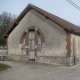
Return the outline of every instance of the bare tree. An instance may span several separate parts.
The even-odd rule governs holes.
[[[5,41],[6,40],[2,39],[2,36],[4,33],[8,28],[11,24],[16,18],[16,15],[12,15],[11,13],[3,12],[0,14],[0,45],[5,45]]]

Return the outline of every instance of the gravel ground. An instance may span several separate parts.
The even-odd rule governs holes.
[[[24,63],[26,62],[20,62],[6,61],[0,61],[0,63],[8,64],[9,65],[13,67],[5,71],[2,71],[0,74],[0,80],[80,80],[80,65],[72,66],[73,67],[60,66],[56,66],[44,64],[42,64],[34,62],[30,62]]]

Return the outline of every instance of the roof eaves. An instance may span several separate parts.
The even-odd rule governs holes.
[[[30,7],[34,9],[45,16],[46,16],[50,19],[56,23],[69,31],[71,31],[71,29],[67,26],[59,21],[55,18],[54,18],[47,12],[31,4],[28,4],[28,5],[21,13],[18,17],[12,24],[9,28],[5,33],[3,36],[4,39],[6,35],[9,35],[8,31],[9,33],[10,29],[12,31],[11,29],[14,27],[15,29],[14,25],[18,25],[15,23],[19,23],[20,21],[27,12],[29,11],[28,8],[30,8]]]
[[[30,4],[27,5],[27,7],[21,12],[21,14],[17,17],[17,19],[10,25],[10,27],[7,29],[7,31],[4,33],[4,35],[2,36],[2,38],[6,38],[6,35],[8,35],[8,32],[14,27],[15,24],[16,24],[16,27],[18,25],[23,15],[26,13],[25,11],[28,11],[26,10],[28,7],[30,7]],[[25,13],[24,13],[25,12]],[[24,13],[24,14],[23,14]]]
[[[16,22],[16,19],[11,25],[9,28],[8,30],[7,28],[7,30],[2,37],[3,38],[5,38],[5,36],[8,36],[8,33],[15,24],[17,25],[18,22]]]
[[[45,16],[46,16],[50,19],[64,28],[70,31],[72,30],[67,26],[60,22],[56,19],[51,16],[50,14],[39,8],[31,4],[30,5],[30,6],[40,13],[44,15]]]

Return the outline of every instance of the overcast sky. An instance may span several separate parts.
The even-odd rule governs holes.
[[[80,10],[79,10],[74,7],[69,3],[65,0],[0,0],[0,13],[5,11],[10,13],[15,14],[18,16],[25,7],[30,3],[37,6],[38,7],[43,9],[47,11],[60,17],[66,20],[67,20],[72,23],[78,25],[80,25]],[[71,0],[74,2],[79,6],[80,6],[80,0]]]

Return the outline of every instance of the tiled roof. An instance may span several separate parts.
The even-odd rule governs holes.
[[[59,25],[63,28],[71,32],[73,32],[79,34],[80,34],[80,27],[69,22],[63,19],[48,12],[43,10],[44,9],[41,9],[31,4],[28,4],[28,5],[22,12],[18,17],[12,24],[8,29],[3,36],[3,38],[7,38],[9,35],[19,23],[21,20],[27,13],[29,11],[32,9],[36,10],[37,11],[43,15],[51,20]]]

